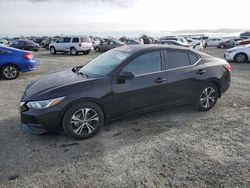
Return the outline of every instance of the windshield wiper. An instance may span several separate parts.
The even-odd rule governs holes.
[[[88,75],[81,72],[78,72],[77,75],[80,75],[84,77],[85,78],[89,77],[88,76]]]

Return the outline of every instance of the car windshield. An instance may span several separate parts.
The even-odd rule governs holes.
[[[81,74],[89,76],[90,75],[105,76],[107,75],[115,69],[121,63],[128,57],[130,56],[130,53],[117,50],[111,50],[99,56],[91,61],[79,70],[78,74]]]

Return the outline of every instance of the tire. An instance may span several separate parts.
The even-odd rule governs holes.
[[[14,65],[10,64],[6,65],[4,65],[1,69],[1,77],[7,80],[11,80],[16,79],[19,75],[20,71],[18,67]]]
[[[221,45],[220,48],[223,49],[225,48],[225,45]]]
[[[219,93],[217,86],[211,83],[207,83],[209,84],[204,85],[200,91],[196,101],[196,106],[197,110],[202,111],[207,111],[213,108],[216,103],[218,99]]]
[[[83,102],[73,106],[65,113],[62,126],[65,133],[68,136],[75,139],[84,139],[92,137],[92,136],[98,132],[100,128],[104,125],[104,114],[102,110],[97,104],[90,102]],[[92,116],[92,121],[87,119],[91,119]],[[85,117],[84,119],[84,115],[85,113]]]
[[[75,49],[77,48],[71,47],[70,50],[70,54],[73,55],[77,55],[78,53],[79,52]]]
[[[96,47],[95,50],[96,52],[100,52],[101,51],[99,47]]]
[[[234,62],[239,63],[247,63],[248,62],[248,58],[246,54],[242,53],[237,53],[239,54],[236,54],[234,58]]]
[[[89,49],[88,51],[83,51],[84,56],[85,55],[88,55],[90,53]]]
[[[50,53],[52,54],[56,54],[57,53],[56,49],[52,46],[51,48],[50,46]]]

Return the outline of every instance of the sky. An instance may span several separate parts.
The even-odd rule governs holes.
[[[238,29],[250,29],[250,24],[248,20],[249,14],[250,0],[170,0],[78,0],[0,0],[0,36],[52,35],[69,34],[76,35],[80,34],[107,35],[112,35],[126,33],[132,34],[149,32],[154,33],[158,33],[167,31],[182,30],[188,30],[207,29],[211,30],[223,28]]]

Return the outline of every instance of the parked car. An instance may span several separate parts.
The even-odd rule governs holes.
[[[212,109],[216,102],[229,87],[230,83],[230,74],[231,66],[225,61],[187,48],[175,47],[170,47],[162,45],[132,45],[114,49],[102,54],[84,66],[48,75],[29,85],[24,93],[20,103],[22,127],[24,131],[40,134],[51,131],[54,132],[59,132],[62,128],[67,135],[73,138],[80,139],[91,137],[106,123],[113,119],[137,114],[183,104],[194,104],[198,110],[206,111]]]
[[[250,39],[244,39],[246,40],[241,40],[236,42],[236,46],[245,45],[246,45],[250,44]]]
[[[63,52],[68,53],[68,52],[72,55],[76,55],[80,52],[82,52],[86,55],[90,53],[92,46],[92,42],[90,38],[86,36],[84,37],[64,37],[59,39],[54,42],[51,42],[49,45],[49,49],[51,54],[55,54],[59,52]]]
[[[200,50],[204,48],[203,47],[201,44],[201,41],[196,40],[189,38],[185,39],[187,40],[189,46],[193,46],[191,47],[196,50]]]
[[[140,45],[141,44],[140,41],[132,39],[128,39],[125,41],[126,45]]]
[[[26,72],[31,71],[37,68],[37,64],[36,60],[35,60],[32,52],[25,51],[1,45],[0,46],[0,69],[1,77],[8,80],[16,79],[19,75],[20,72]]]
[[[238,42],[244,39],[240,38],[233,38],[235,39],[230,39],[219,43],[217,46],[217,48],[233,48],[236,44]]]
[[[156,44],[161,44],[165,45],[176,46],[189,47],[189,45],[185,45],[181,42],[173,40],[159,40],[161,41],[157,41]]]
[[[245,63],[249,62],[250,58],[250,45],[245,45],[247,46],[239,46],[229,49],[224,52],[224,56],[225,58],[228,62]]]
[[[218,44],[224,41],[224,39],[218,38],[210,38],[206,40],[206,47],[217,47]]]
[[[16,40],[11,43],[10,46],[11,47],[23,50],[34,51],[38,51],[39,49],[39,45],[36,43],[30,40],[24,39],[19,39],[21,40]]]
[[[188,45],[188,40],[187,42],[186,38],[182,37],[172,36],[168,36],[160,38],[160,40],[165,40],[178,41],[178,42],[183,44],[184,45]]]
[[[108,39],[103,39],[100,43],[99,45],[98,45],[94,48],[96,52],[101,52],[110,50],[114,48],[123,46],[126,44],[118,40]]]

